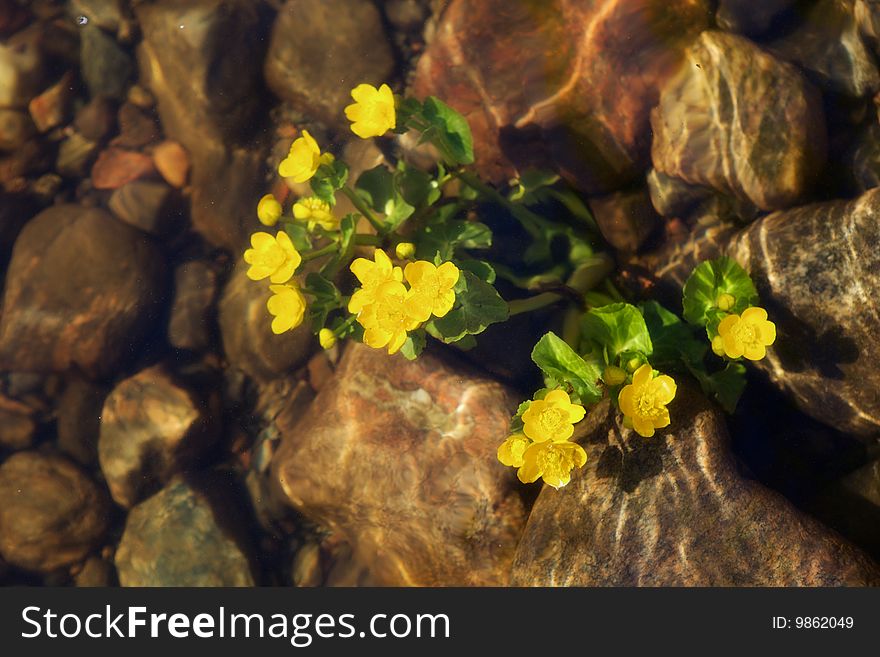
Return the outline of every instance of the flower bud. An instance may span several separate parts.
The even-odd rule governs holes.
[[[643,363],[642,359],[638,357],[633,357],[626,362],[625,366],[626,370],[630,373],[634,373]]]
[[[724,341],[721,335],[717,335],[712,339],[711,344],[712,351],[717,355],[721,357],[725,355],[724,345]]]
[[[725,312],[730,311],[734,306],[736,301],[734,296],[728,293],[723,293],[718,296],[716,300],[716,304],[717,308]]]
[[[260,222],[267,226],[274,226],[278,221],[282,214],[282,207],[272,194],[267,194],[260,199],[257,208],[257,215]]]
[[[603,381],[608,385],[613,386],[622,384],[627,379],[627,373],[623,370],[615,366],[607,366],[604,371],[603,376]]]
[[[401,242],[396,245],[395,250],[396,256],[400,259],[409,259],[413,257],[415,253],[415,245],[410,242]]]
[[[337,339],[335,333],[331,330],[326,328],[322,328],[319,333],[319,342],[321,347],[326,350],[332,348],[336,343]]]

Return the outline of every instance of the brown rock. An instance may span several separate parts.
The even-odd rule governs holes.
[[[93,142],[102,142],[116,129],[117,121],[116,102],[106,97],[100,96],[92,99],[78,111],[74,120],[74,127],[82,137]]]
[[[181,226],[183,218],[181,204],[173,189],[163,182],[142,180],[135,180],[115,190],[109,200],[108,207],[117,218],[142,231],[159,237],[171,235]]]
[[[4,37],[13,34],[25,25],[30,18],[29,12],[14,0],[0,0],[0,36]]]
[[[38,130],[44,133],[67,122],[74,93],[74,77],[72,71],[67,71],[58,82],[30,101],[28,109],[32,119]]]
[[[46,72],[46,59],[43,47],[43,31],[40,25],[33,25],[20,31],[0,44],[0,107],[26,109],[29,102],[42,88]]]
[[[632,254],[639,250],[646,240],[660,228],[661,220],[654,209],[647,190],[640,189],[629,192],[620,192],[590,199],[589,206],[603,236],[611,246],[625,254]]]
[[[37,426],[33,416],[33,411],[24,404],[0,395],[0,449],[6,449],[12,451],[27,449],[33,445]]]
[[[153,175],[155,171],[151,157],[141,153],[112,147],[101,152],[92,168],[91,174],[93,187],[97,189],[117,189],[130,182]]]
[[[118,121],[120,133],[111,144],[125,148],[136,149],[156,141],[160,135],[160,130],[154,118],[133,104],[126,102],[119,108]]]
[[[762,210],[771,210],[791,206],[804,197],[824,163],[826,137],[820,96],[793,66],[777,60],[744,38],[719,32],[703,32],[687,53],[687,59],[679,74],[664,87],[658,107],[652,111],[651,120],[654,136],[652,155],[654,167],[659,173],[679,178],[690,184],[704,185],[750,202]]]
[[[478,376],[465,366],[425,353],[414,363],[354,343],[347,348],[333,382],[323,388],[306,414],[282,411],[275,421],[283,436],[282,448],[273,460],[273,471],[293,507],[338,534],[353,546],[355,561],[370,572],[373,583],[389,585],[503,585],[526,512],[511,470],[499,465],[494,453],[504,437],[515,402],[514,395],[501,385]]]
[[[176,268],[174,274],[174,292],[168,329],[168,338],[171,345],[177,349],[196,350],[206,349],[212,342],[216,333],[215,321],[216,302],[218,294],[218,284],[216,272],[208,263],[196,260],[183,263]]]
[[[79,376],[71,375],[58,401],[56,426],[59,450],[86,467],[97,463],[97,449],[102,408],[106,397],[109,391],[104,387],[93,383]]]
[[[189,174],[190,164],[189,157],[185,149],[176,142],[168,140],[157,145],[153,152],[153,160],[156,168],[167,183],[176,188],[182,188],[186,184]]]
[[[92,377],[109,374],[134,353],[140,340],[147,332],[163,296],[163,262],[157,247],[136,230],[116,220],[104,210],[70,205],[58,205],[45,210],[27,224],[17,239],[8,271],[0,327],[0,368],[16,371],[63,371],[74,365]]]
[[[344,107],[352,102],[350,92],[356,85],[365,82],[375,85],[388,81],[393,72],[394,60],[378,9],[370,0],[288,0],[280,10],[274,24],[265,65],[265,77],[270,88],[277,95],[308,115],[342,126],[348,125],[343,112]],[[321,49],[299,47],[291,34],[308,34],[310,39],[323,44]],[[333,57],[324,56],[332,51]]]
[[[219,325],[224,351],[230,363],[257,380],[269,381],[286,373],[305,362],[311,351],[317,347],[317,341],[306,322],[292,332],[276,335],[270,330],[271,318],[266,307],[270,292],[265,282],[254,282],[245,276],[248,266],[241,260],[236,266],[223,291],[219,306]]]
[[[767,31],[775,20],[793,6],[797,0],[768,0],[758,3],[753,0],[719,0],[716,16],[716,20],[720,28],[730,31],[750,36],[759,35]]]
[[[80,42],[80,74],[88,89],[90,97],[106,96],[120,101],[124,99],[134,70],[134,65],[130,53],[119,45],[116,39],[95,25],[87,24],[79,30]]]
[[[557,0],[541,3],[475,0],[452,0],[442,14],[435,36],[419,62],[412,90],[417,96],[436,95],[464,114],[474,135],[478,171],[495,182],[506,182],[518,168],[553,166],[587,193],[605,194],[636,178],[646,167],[650,143],[649,111],[657,102],[660,88],[682,59],[682,51],[708,23],[708,3],[698,0]]]
[[[97,156],[100,147],[98,143],[90,140],[78,133],[74,132],[63,140],[59,146],[56,163],[56,169],[63,177],[76,179],[88,176],[90,168]]]
[[[90,557],[83,565],[82,569],[75,577],[75,585],[80,588],[105,587],[114,586],[116,583],[116,574],[113,564],[98,557]]]
[[[35,127],[32,121],[26,113],[12,109],[0,109],[0,151],[14,151],[22,147],[35,133]]]
[[[157,490],[175,474],[193,466],[212,445],[216,437],[217,426],[207,400],[181,383],[163,365],[144,370],[118,384],[106,399],[102,412],[98,448],[99,460],[112,497],[121,506],[129,508]]]
[[[596,409],[587,425],[587,466],[573,475],[571,483],[558,491],[545,486],[534,506],[516,554],[511,577],[514,586],[861,586],[880,584],[880,568],[870,558],[775,493],[739,474],[720,411],[682,384],[671,408],[673,427],[648,440],[617,426],[607,403]],[[622,454],[615,436],[620,434],[628,450]]]
[[[72,564],[82,559],[99,544],[108,522],[108,506],[105,496],[80,469],[61,457],[40,454],[35,452],[20,452],[8,458],[0,467],[0,499],[4,500],[0,508],[0,552],[6,561],[24,569],[46,572]]]

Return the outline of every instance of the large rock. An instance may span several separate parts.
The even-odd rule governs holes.
[[[530,165],[553,166],[588,193],[611,192],[646,168],[650,144],[649,110],[657,103],[660,88],[681,62],[682,51],[709,21],[709,3],[699,0],[555,0],[541,3],[522,0],[452,0],[442,15],[434,38],[419,61],[413,87],[416,96],[437,95],[466,116],[474,133],[477,167],[482,174],[496,182],[505,182],[517,170]]]
[[[880,584],[880,568],[870,558],[813,519],[800,512],[778,494],[741,475],[731,451],[721,412],[689,388],[680,384],[678,397],[671,407],[673,422],[669,430],[647,440],[620,426],[606,404],[596,409],[587,424],[587,465],[573,476],[570,484],[559,491],[545,486],[535,503],[513,564],[512,584],[534,586],[860,586]],[[622,453],[616,436],[621,436],[627,452]]]
[[[63,391],[57,402],[56,419],[56,429],[58,446],[61,451],[82,465],[90,466],[97,463],[97,447],[99,438],[101,415],[104,402],[109,390],[77,375],[71,375],[68,379]]]
[[[119,383],[107,397],[102,411],[98,454],[101,466],[113,499],[123,507],[130,507],[159,488],[175,474],[193,466],[213,444],[217,434],[219,409],[213,408],[210,400],[182,383],[164,366],[158,365],[143,370]]]
[[[349,345],[333,380],[324,387],[306,413],[282,411],[275,420],[284,440],[272,464],[275,475],[291,504],[308,517],[337,533],[353,546],[356,561],[368,570],[372,583],[390,585],[504,585],[515,546],[523,526],[525,509],[513,471],[498,464],[495,453],[504,436],[517,399],[509,390],[453,362],[425,353],[413,362],[356,344]]]
[[[719,0],[716,15],[716,20],[719,26],[723,29],[751,36],[759,35],[767,31],[776,19],[782,15],[795,4],[798,0],[767,0],[757,3],[753,0]]]
[[[767,372],[773,382],[787,393],[804,412],[842,431],[867,436],[880,432],[880,372],[875,365],[880,359],[880,345],[876,338],[880,304],[880,221],[880,189],[874,189],[851,202],[835,201],[771,214],[751,226],[728,244],[725,251],[749,270],[756,283],[762,301],[779,330],[776,344],[756,366]]]
[[[92,377],[108,376],[135,352],[140,341],[150,328],[163,298],[163,261],[158,248],[138,231],[116,220],[104,210],[71,205],[58,205],[45,210],[27,224],[16,241],[7,277],[0,328],[0,369],[23,371],[63,371],[75,365]]]
[[[217,273],[209,263],[198,260],[189,260],[177,266],[174,273],[174,294],[170,313],[168,329],[168,340],[172,346],[179,349],[194,350],[206,349],[212,343],[216,333],[216,303],[218,288]]]
[[[137,54],[142,78],[156,97],[159,115],[166,136],[182,144],[191,157],[193,198],[191,217],[194,228],[214,244],[237,250],[246,239],[244,219],[252,216],[261,192],[264,155],[254,136],[268,107],[262,83],[262,66],[266,42],[260,4],[241,0],[197,0],[182,5],[174,0],[161,0],[157,2],[139,4],[135,10],[144,36]]]
[[[338,125],[348,126],[342,109],[351,102],[350,91],[360,83],[378,84],[389,81],[394,69],[394,60],[380,14],[375,4],[369,0],[288,0],[281,8],[275,21],[265,64],[265,76],[270,89],[281,98],[312,117]],[[320,44],[320,48],[303,47],[301,39],[291,37],[301,34]]]
[[[33,26],[18,33],[0,44],[0,107],[13,107],[25,110],[30,100],[39,92],[46,75],[46,59],[42,44],[43,34],[38,26]]]
[[[104,494],[79,468],[63,458],[32,452],[19,452],[8,458],[0,467],[0,543],[0,554],[9,563],[25,569],[46,572],[72,564],[83,559],[99,545],[109,521],[107,500]]]
[[[267,302],[271,294],[265,281],[255,282],[245,276],[248,266],[241,260],[236,266],[223,291],[219,306],[219,324],[224,352],[230,363],[256,379],[266,381],[276,378],[304,363],[311,351],[316,347],[317,341],[306,321],[292,332],[276,335],[271,330],[271,317],[267,309]]]
[[[162,491],[131,509],[115,558],[120,584],[125,587],[140,586],[163,587],[200,586],[253,586],[255,582],[249,553],[241,547],[244,543],[235,515],[236,506],[222,496],[226,486],[214,481],[189,482],[176,479]]]
[[[652,158],[655,169],[662,174],[679,178],[690,184],[704,185],[747,201],[766,211],[792,206],[806,195],[825,161],[826,139],[821,97],[793,65],[779,61],[742,37],[708,30],[688,49],[686,62],[677,76],[664,87],[658,107],[650,114],[653,133]]]

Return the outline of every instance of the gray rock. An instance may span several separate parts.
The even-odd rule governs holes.
[[[210,264],[202,261],[195,260],[182,263],[174,271],[174,292],[168,329],[169,343],[175,348],[195,351],[205,349],[211,345],[216,333],[216,304],[218,293],[217,274]]]
[[[704,185],[749,202],[765,211],[792,206],[805,197],[824,163],[826,151],[826,136],[820,95],[793,66],[777,60],[744,38],[720,32],[708,31],[702,33],[688,51],[686,61],[679,73],[662,91],[659,106],[652,111],[651,122],[654,133],[652,156],[654,167],[659,173],[678,178],[691,185]]]
[[[170,587],[191,586],[253,586],[255,582],[249,555],[241,546],[242,539],[228,528],[234,521],[234,507],[216,496],[223,488],[210,490],[206,485],[178,480],[131,510],[115,558],[120,584],[125,587],[138,586]]]
[[[163,182],[143,180],[136,180],[125,185],[114,191],[107,205],[115,216],[130,225],[149,234],[161,237],[168,237],[182,224],[183,214],[179,201],[172,188]]]
[[[732,453],[721,412],[680,381],[678,396],[670,406],[672,426],[650,440],[621,427],[606,403],[597,408],[582,428],[588,459],[585,467],[573,474],[571,483],[558,491],[545,485],[532,510],[513,564],[511,584],[519,586],[862,586],[880,584],[880,568],[869,557],[812,518],[799,511],[777,493],[741,476]],[[627,450],[621,451],[618,434]]]
[[[377,6],[368,0],[286,0],[275,21],[265,66],[266,81],[274,93],[308,115],[337,125],[348,126],[342,109],[351,102],[350,90],[364,81],[375,86],[388,81],[393,71],[394,61]],[[308,34],[321,48],[303,48],[294,34]]]
[[[102,412],[98,448],[99,462],[114,501],[124,507],[130,507],[157,490],[176,474],[193,467],[213,444],[217,436],[216,409],[206,398],[178,381],[165,366],[159,365],[141,371],[119,383],[106,398]]]
[[[27,451],[14,454],[0,465],[0,499],[4,500],[0,508],[0,553],[7,562],[21,568],[47,573],[58,568],[70,565],[84,558],[99,545],[109,521],[107,500],[104,494],[77,466],[60,457]]]
[[[91,97],[106,96],[120,101],[125,99],[128,86],[134,71],[134,63],[132,57],[118,45],[117,41],[95,25],[88,24],[81,29],[81,73]]]
[[[60,204],[45,210],[27,224],[16,241],[8,271],[0,323],[0,368],[19,371],[63,371],[75,365],[92,377],[106,376],[131,357],[154,319],[164,296],[163,260],[155,244],[134,229],[116,220],[105,210]]]

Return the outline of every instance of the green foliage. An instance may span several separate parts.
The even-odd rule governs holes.
[[[597,382],[601,378],[602,368],[598,363],[586,361],[552,331],[542,337],[532,351],[532,359],[545,375],[545,380],[548,387],[567,384],[583,404],[592,404],[602,398],[602,392]]]
[[[616,303],[590,310],[583,317],[581,329],[582,338],[588,343],[593,343],[607,355],[607,364],[616,362],[625,356],[636,355],[647,357],[653,353],[653,345],[643,316],[634,306],[624,303]]]
[[[426,335],[424,330],[420,329],[409,333],[406,341],[401,348],[400,351],[408,360],[415,360],[422,352],[426,345]]]
[[[287,233],[296,249],[301,252],[307,251],[312,248],[312,243],[309,232],[305,224],[299,223],[289,222],[284,224],[284,231]]]
[[[357,192],[373,210],[385,216],[384,224],[388,231],[396,230],[401,224],[413,214],[415,207],[406,201],[399,190],[399,179],[396,174],[382,164],[361,174],[355,186]]]
[[[473,143],[471,132],[468,124],[464,117],[437,98],[432,96],[426,99],[422,108],[421,114],[428,126],[423,132],[422,142],[430,141],[438,150],[445,162],[450,165],[466,165],[474,162]]]
[[[334,283],[319,273],[311,272],[306,276],[304,291],[312,296],[308,306],[309,315],[313,329],[316,333],[325,326],[328,315],[339,307],[341,303],[341,296]]]
[[[723,294],[730,294],[734,299],[734,306],[726,312],[739,314],[749,307],[756,304],[758,300],[757,290],[747,272],[734,260],[726,256],[714,260],[706,261],[697,266],[685,284],[683,298],[684,318],[690,323],[706,327],[712,338],[718,323],[725,313],[717,307],[717,299]]]
[[[310,185],[315,196],[332,206],[336,204],[335,193],[344,187],[347,181],[349,170],[347,165],[342,160],[335,160],[328,164],[322,164],[310,181]]]
[[[452,310],[441,318],[436,318],[429,323],[429,331],[434,335],[446,343],[455,342],[466,336],[479,334],[492,324],[505,321],[508,317],[508,306],[493,287],[479,278],[471,272],[464,270],[461,274],[455,288],[456,300]]]

